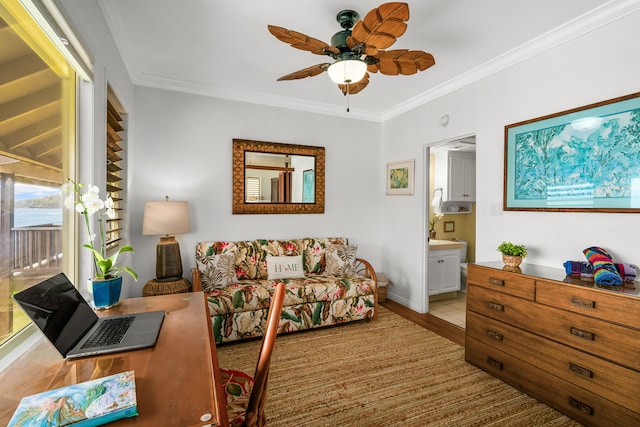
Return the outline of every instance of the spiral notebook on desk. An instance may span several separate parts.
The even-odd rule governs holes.
[[[155,345],[165,315],[165,311],[153,311],[105,317],[98,317],[92,308],[73,285],[63,272],[14,295],[14,299],[60,353],[64,358],[74,358],[151,347]]]

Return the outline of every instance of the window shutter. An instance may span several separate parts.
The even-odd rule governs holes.
[[[247,177],[245,185],[246,189],[246,202],[259,202],[261,198],[261,181],[259,177]]]
[[[124,120],[119,112],[114,105],[115,101],[107,99],[107,123],[106,184],[107,193],[113,199],[116,216],[115,218],[106,220],[106,246],[108,250],[118,247],[124,225],[124,218],[123,205],[124,207],[123,171],[124,163],[121,155],[124,148]]]

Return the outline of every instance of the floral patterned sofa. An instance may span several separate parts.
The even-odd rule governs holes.
[[[266,323],[270,299],[278,282],[286,283],[286,295],[279,326],[279,333],[284,333],[374,318],[377,310],[377,284],[375,272],[367,261],[355,257],[357,247],[348,243],[348,238],[305,238],[288,240],[263,240],[224,242],[200,242],[196,244],[196,266],[193,270],[193,291],[203,290],[207,298],[216,343],[220,343],[262,336]]]

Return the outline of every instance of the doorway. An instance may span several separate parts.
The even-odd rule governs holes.
[[[464,329],[466,325],[466,263],[475,261],[475,164],[476,138],[474,134],[435,143],[426,147],[426,162],[428,173],[426,201],[426,211],[428,216],[424,233],[427,252],[425,283],[426,293],[428,297],[428,313]],[[435,240],[428,239],[430,224],[437,214],[438,219],[434,228],[436,232]],[[464,191],[458,191],[462,184],[466,186]],[[463,202],[460,196],[463,192],[466,198]]]

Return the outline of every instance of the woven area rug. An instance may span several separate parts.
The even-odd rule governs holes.
[[[278,336],[270,370],[266,410],[269,426],[535,426],[580,426],[576,422],[470,364],[464,361],[464,348],[385,309],[380,306],[378,321],[360,322],[333,327]],[[221,367],[242,370],[253,375],[261,341],[257,340],[218,346],[217,351]]]

